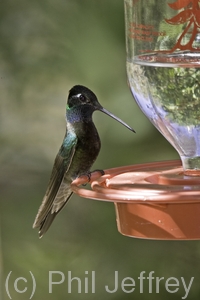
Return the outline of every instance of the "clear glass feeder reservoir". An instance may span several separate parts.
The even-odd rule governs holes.
[[[179,153],[185,172],[200,171],[200,1],[195,0],[183,1],[178,0],[172,3],[168,0],[158,0],[151,4],[145,0],[125,0],[126,43],[127,59],[127,71],[129,84],[134,97],[143,112],[155,126],[173,146]]]

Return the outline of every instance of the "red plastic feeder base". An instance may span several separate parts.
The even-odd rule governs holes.
[[[162,240],[195,240],[200,239],[200,177],[196,176],[188,176],[184,175],[180,159],[173,161],[169,161],[149,163],[116,168],[105,170],[105,175],[101,176],[99,172],[92,173],[90,182],[92,190],[88,190],[79,186],[88,182],[88,176],[82,176],[76,179],[72,184],[72,188],[74,192],[83,197],[97,200],[114,202],[116,210],[117,224],[119,232],[127,236],[139,238]]]

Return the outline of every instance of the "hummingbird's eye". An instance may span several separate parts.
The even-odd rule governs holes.
[[[86,97],[82,94],[81,95],[80,93],[79,98],[82,102],[85,102],[86,101]]]

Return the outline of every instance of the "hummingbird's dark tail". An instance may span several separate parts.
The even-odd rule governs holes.
[[[71,193],[68,197],[66,201],[64,202],[62,206],[60,206],[58,211],[56,211],[52,212],[51,209],[44,218],[43,220],[39,217],[40,215],[40,210],[38,214],[39,215],[37,215],[33,225],[33,228],[39,228],[39,238],[43,238],[42,237],[47,231],[51,225],[53,221],[56,216],[63,208],[67,203],[71,196],[72,196],[73,192],[71,192]]]
[[[57,213],[53,213],[52,215],[49,211],[49,213],[42,223],[40,225],[39,234],[39,238],[43,238],[42,237],[46,232],[49,228],[53,221],[56,216]]]

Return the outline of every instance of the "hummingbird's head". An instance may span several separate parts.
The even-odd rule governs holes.
[[[97,97],[96,96],[91,90],[84,86],[79,85],[75,85],[69,92],[69,94],[67,104],[67,118],[69,122],[75,122],[86,121],[91,120],[92,116],[92,113],[96,110],[98,110],[108,115],[125,126],[126,127],[133,132],[136,132],[132,128],[120,119],[104,108],[101,105],[98,101]]]
[[[77,107],[83,106],[92,112],[96,110],[101,110],[102,108],[102,107],[98,101],[97,97],[96,96],[91,90],[84,86],[78,85],[77,85],[70,89],[67,104],[69,109]]]

